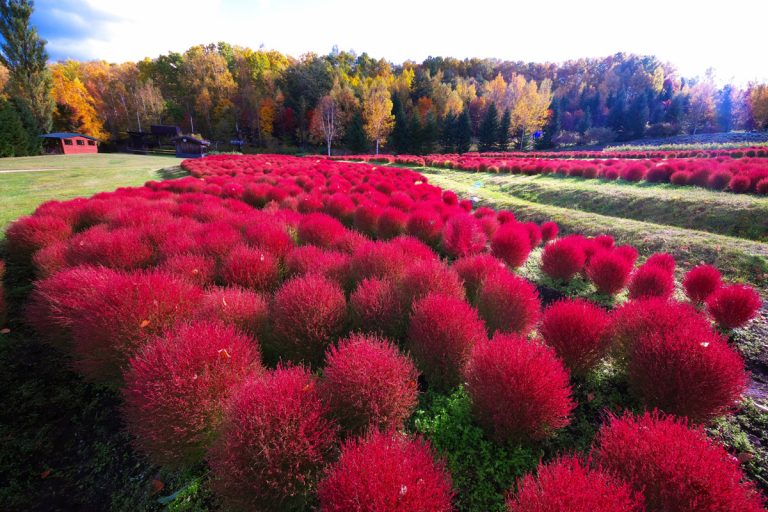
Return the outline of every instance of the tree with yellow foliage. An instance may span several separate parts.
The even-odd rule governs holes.
[[[53,83],[52,93],[56,104],[56,109],[54,113],[54,123],[59,130],[73,131],[94,137],[98,139],[105,139],[109,136],[104,130],[104,125],[95,107],[95,101],[81,80],[80,75],[80,63],[71,60],[63,63],[54,64],[51,68]]]
[[[518,134],[520,149],[524,149],[528,137],[545,126],[549,115],[549,106],[552,100],[553,94],[551,89],[552,85],[550,80],[545,78],[539,86],[534,79],[526,82],[523,76],[514,75],[509,85],[512,97],[510,112],[511,120],[510,126],[513,133]]]
[[[768,84],[754,84],[750,86],[748,94],[748,103],[752,119],[758,129],[768,129]]]
[[[367,89],[364,96],[363,107],[364,130],[369,139],[375,141],[376,145],[376,154],[379,154],[380,144],[385,143],[387,137],[391,131],[394,125],[394,116],[392,112],[393,104],[390,93],[385,82],[381,79],[377,77]]]

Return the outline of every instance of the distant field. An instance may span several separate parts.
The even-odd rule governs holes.
[[[64,155],[11,158],[0,158],[0,165],[0,238],[9,223],[20,216],[31,213],[40,203],[53,199],[62,200],[85,196],[126,186],[136,186],[153,179],[165,179],[183,174],[179,167],[180,160],[171,156],[151,156],[116,154],[97,154],[93,155]]]

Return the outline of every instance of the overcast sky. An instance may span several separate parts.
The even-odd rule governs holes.
[[[134,61],[172,51],[182,51],[195,44],[223,41],[256,49],[261,46],[297,56],[309,51],[326,54],[335,46],[399,63],[408,59],[420,61],[428,56],[481,57],[540,62],[558,62],[574,58],[606,56],[620,51],[654,55],[675,65],[686,76],[702,75],[708,67],[714,68],[719,82],[747,83],[751,80],[768,81],[768,59],[765,54],[768,0],[730,0],[726,2],[706,0],[647,0],[632,2],[612,0],[467,0],[459,1],[391,0],[371,2],[360,0],[130,0],[37,0],[33,22],[47,42],[51,59],[103,59],[111,62]]]

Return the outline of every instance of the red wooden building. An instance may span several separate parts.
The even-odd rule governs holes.
[[[85,154],[98,152],[98,139],[89,136],[76,133],[66,132],[56,132],[39,136],[44,139],[44,152],[51,154]]]

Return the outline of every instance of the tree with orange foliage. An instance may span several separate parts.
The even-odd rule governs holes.
[[[61,130],[78,132],[99,139],[105,139],[109,136],[104,130],[103,122],[99,117],[95,107],[95,101],[81,80],[80,75],[80,63],[71,60],[63,63],[58,63],[51,66],[53,85],[52,93],[56,104],[56,109],[54,113],[54,125]]]
[[[750,86],[748,97],[748,103],[752,119],[758,129],[768,129],[768,84],[754,84]]]

